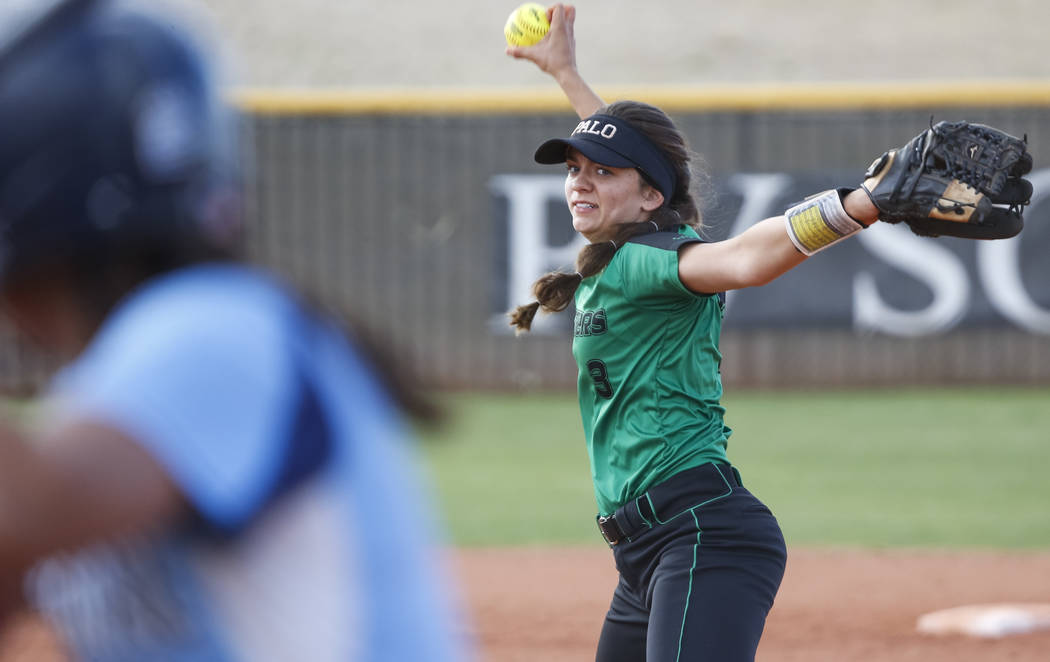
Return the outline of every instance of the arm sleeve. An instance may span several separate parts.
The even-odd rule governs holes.
[[[225,301],[187,296],[136,307],[107,328],[60,383],[58,394],[69,418],[91,420],[116,427],[146,448],[167,471],[206,524],[222,529],[234,529],[264,504],[280,472],[295,393],[292,363],[279,317],[243,300]]]

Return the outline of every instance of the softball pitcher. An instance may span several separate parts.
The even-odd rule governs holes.
[[[30,433],[0,424],[0,618],[26,598],[56,627],[73,658],[103,661],[461,660],[465,657],[443,568],[433,555],[432,520],[414,472],[397,387],[354,333],[349,336],[276,278],[238,262],[237,165],[231,122],[197,50],[169,21],[102,0],[38,3],[50,7],[0,47],[0,300],[15,323],[65,362],[48,396],[46,429]]]
[[[746,488],[725,454],[730,430],[722,419],[719,338],[726,290],[766,284],[814,254],[880,220],[905,221],[921,234],[998,238],[1017,234],[1032,186],[1020,177],[1032,167],[1023,142],[994,129],[966,123],[940,124],[874,162],[862,187],[823,192],[727,241],[708,243],[699,239],[700,215],[692,193],[689,152],[682,134],[659,108],[631,100],[605,105],[580,76],[575,66],[574,8],[558,4],[548,11],[551,29],[539,45],[508,48],[508,55],[531,60],[557,81],[581,119],[568,138],[547,140],[535,153],[537,163],[566,163],[565,193],[574,228],[590,242],[578,255],[575,273],[554,272],[541,277],[533,288],[538,301],[511,312],[512,325],[526,331],[539,308],[552,313],[575,303],[573,353],[579,368],[578,394],[599,513],[598,525],[613,553],[619,577],[598,643],[598,662],[751,661],[785,569],[786,551],[780,528],[770,511]]]

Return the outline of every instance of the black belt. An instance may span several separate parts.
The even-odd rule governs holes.
[[[645,494],[630,501],[610,515],[597,517],[597,525],[604,539],[612,547],[631,539],[643,530],[650,527],[652,522],[657,520],[656,512],[679,512],[702,502],[707,498],[712,498],[725,493],[726,484],[732,487],[742,487],[736,468],[720,463],[707,463],[678,473],[665,481],[652,487]]]

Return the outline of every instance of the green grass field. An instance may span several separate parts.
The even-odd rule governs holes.
[[[729,447],[730,458],[741,471],[745,484],[769,505],[779,519],[790,544],[823,545],[1031,548],[1050,546],[1050,389],[971,388],[939,390],[733,393],[726,398],[727,422],[734,430]],[[450,419],[443,429],[426,433],[426,454],[454,542],[460,545],[601,544],[593,521],[595,508],[585,448],[574,393],[539,394],[460,394],[447,397]]]

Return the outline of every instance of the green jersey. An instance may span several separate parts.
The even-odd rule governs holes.
[[[582,281],[576,293],[573,352],[579,368],[579,400],[599,512],[605,516],[652,486],[681,471],[711,461],[726,461],[725,447],[731,431],[723,423],[719,338],[725,298],[719,295],[697,295],[687,290],[678,277],[678,247],[699,240],[692,228],[685,227],[679,232],[658,232],[634,238],[619,249],[605,270]]]

